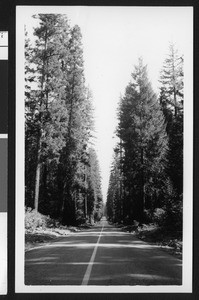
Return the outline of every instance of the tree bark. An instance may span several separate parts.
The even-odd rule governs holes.
[[[87,194],[85,194],[84,202],[85,206],[85,218],[87,221]]]
[[[41,145],[41,133],[39,130],[38,134],[37,143],[37,163],[36,170],[35,185],[35,189],[34,206],[35,210],[38,211],[39,197],[40,178],[41,163],[40,159]]]
[[[143,167],[144,161],[143,148],[141,148],[141,199],[140,203],[141,201],[140,206],[140,221],[143,221],[144,203],[146,201],[144,200],[145,196],[144,187],[144,172]]]
[[[38,212],[39,196],[39,191],[40,181],[40,177],[41,163],[38,162],[36,170],[36,174],[35,187],[35,194],[34,207],[37,212]]]

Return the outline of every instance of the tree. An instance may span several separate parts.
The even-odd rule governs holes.
[[[183,75],[184,77],[183,70],[183,64],[184,60],[182,55],[180,56],[179,57],[178,52],[175,48],[174,44],[172,42],[169,47],[169,54],[168,56],[165,60],[163,66],[160,77],[161,89],[161,95],[160,100],[165,112],[169,109],[175,117],[183,111],[183,100],[184,90]]]
[[[118,149],[115,149],[112,165],[109,181],[108,191],[107,198],[107,205],[106,203],[107,209],[107,213],[109,220],[117,223],[118,222],[122,222],[123,220],[123,199],[121,191],[122,179],[121,168],[120,163],[120,158]]]
[[[183,100],[184,96],[183,89],[183,56],[179,56],[178,52],[172,43],[169,48],[170,52],[164,63],[160,78],[161,87],[160,88],[160,96],[159,100],[164,114],[167,126],[167,131],[169,139],[168,163],[167,170],[168,175],[171,179],[175,189],[178,194],[182,194],[183,184],[183,118]]]
[[[143,65],[142,59],[140,59],[132,75],[132,81],[127,86],[124,97],[121,99],[118,113],[119,119],[119,123],[117,133],[120,140],[120,146],[123,153],[121,160],[122,171],[123,175],[124,197],[123,217],[125,222],[130,222],[134,219],[142,222],[144,219],[144,209],[146,205],[152,209],[158,202],[159,185],[158,183],[164,172],[166,151],[167,147],[167,140],[164,122],[164,118],[155,94],[153,91],[147,75],[147,67]]]
[[[92,148],[90,148],[89,151],[89,165],[87,178],[88,186],[87,195],[88,215],[91,223],[91,220],[95,221],[99,221],[101,219],[103,212],[103,205],[101,187],[101,180],[99,164],[97,157],[96,151]]]
[[[62,208],[63,222],[68,223],[75,223],[75,202],[74,198],[75,182],[75,175],[78,167],[78,163],[82,158],[87,150],[87,145],[90,138],[93,124],[92,115],[92,108],[91,101],[92,97],[90,91],[85,86],[85,82],[83,64],[83,54],[80,29],[78,26],[74,26],[71,30],[70,34],[70,38],[68,42],[68,56],[62,59],[62,70],[64,75],[63,82],[64,91],[63,98],[65,100],[66,106],[69,116],[66,139],[66,146],[62,150],[62,155],[59,168],[59,173],[60,179],[58,180],[64,184],[60,187],[60,191],[62,191],[61,198],[63,203]]]
[[[49,151],[57,156],[60,149],[63,145],[62,135],[63,131],[61,129],[58,135],[53,129],[58,126],[62,127],[59,121],[61,120],[62,124],[67,122],[67,114],[66,110],[63,110],[62,104],[57,91],[57,79],[60,72],[59,52],[58,54],[59,44],[57,38],[59,36],[61,24],[62,23],[60,15],[47,14],[41,14],[34,17],[40,20],[39,27],[35,28],[34,33],[36,40],[34,47],[29,47],[29,43],[26,43],[26,78],[27,85],[26,92],[26,142],[27,153],[32,146],[35,149],[34,154],[34,161],[29,164],[35,171],[34,208],[38,210],[40,179],[41,168],[47,156]],[[54,123],[51,121],[54,119]]]
[[[178,52],[172,43],[169,48],[169,52],[168,56],[165,60],[161,73],[160,80],[161,85],[160,88],[160,95],[159,99],[165,118],[168,137],[168,148],[166,173],[168,178],[169,186],[169,193],[170,197],[167,199],[166,203],[167,210],[171,210],[171,208],[167,206],[178,207],[178,211],[176,215],[181,215],[182,219],[182,204],[183,182],[183,106],[184,94],[183,87],[184,89],[183,75],[183,56],[178,54]],[[171,201],[176,204],[170,205]]]
[[[66,224],[71,224],[79,220],[82,214],[83,208],[81,203],[85,193],[84,183],[81,178],[84,177],[85,167],[88,162],[88,147],[93,128],[93,119],[92,96],[90,91],[85,85],[83,62],[83,54],[80,28],[77,26],[70,28],[66,16],[50,14],[41,14],[33,17],[38,19],[39,23],[38,27],[33,31],[36,38],[35,45],[31,46],[27,38],[26,41],[26,64],[25,68],[26,76],[26,91],[25,95],[26,109],[26,203],[38,211],[38,203],[40,212],[44,213],[48,213],[56,217],[62,217],[62,221]]]

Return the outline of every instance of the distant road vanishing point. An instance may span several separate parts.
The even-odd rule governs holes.
[[[29,250],[25,255],[25,284],[28,285],[123,285],[182,285],[182,261],[179,259],[162,250],[157,246],[144,242],[140,240],[130,233],[122,232],[120,229],[108,224],[104,216],[100,223],[90,229],[71,234],[67,237],[59,238],[49,244]]]

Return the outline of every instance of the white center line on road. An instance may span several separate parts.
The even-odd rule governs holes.
[[[94,249],[90,260],[88,264],[88,266],[86,270],[85,274],[82,281],[82,285],[87,285],[89,281],[92,269],[96,254],[98,246],[102,233],[104,226],[105,225],[103,225],[99,236],[96,244]]]

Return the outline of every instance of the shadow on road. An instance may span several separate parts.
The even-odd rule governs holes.
[[[68,237],[62,238],[43,247],[36,248],[31,251],[26,252],[25,269],[25,285],[81,285],[85,273],[88,265],[92,263],[92,270],[88,285],[182,285],[182,261],[160,250],[158,246],[149,244],[139,240],[131,234],[119,230],[105,223],[104,226],[97,226],[92,229],[72,234]],[[95,260],[91,263],[90,259],[94,250],[97,246],[97,250]]]

